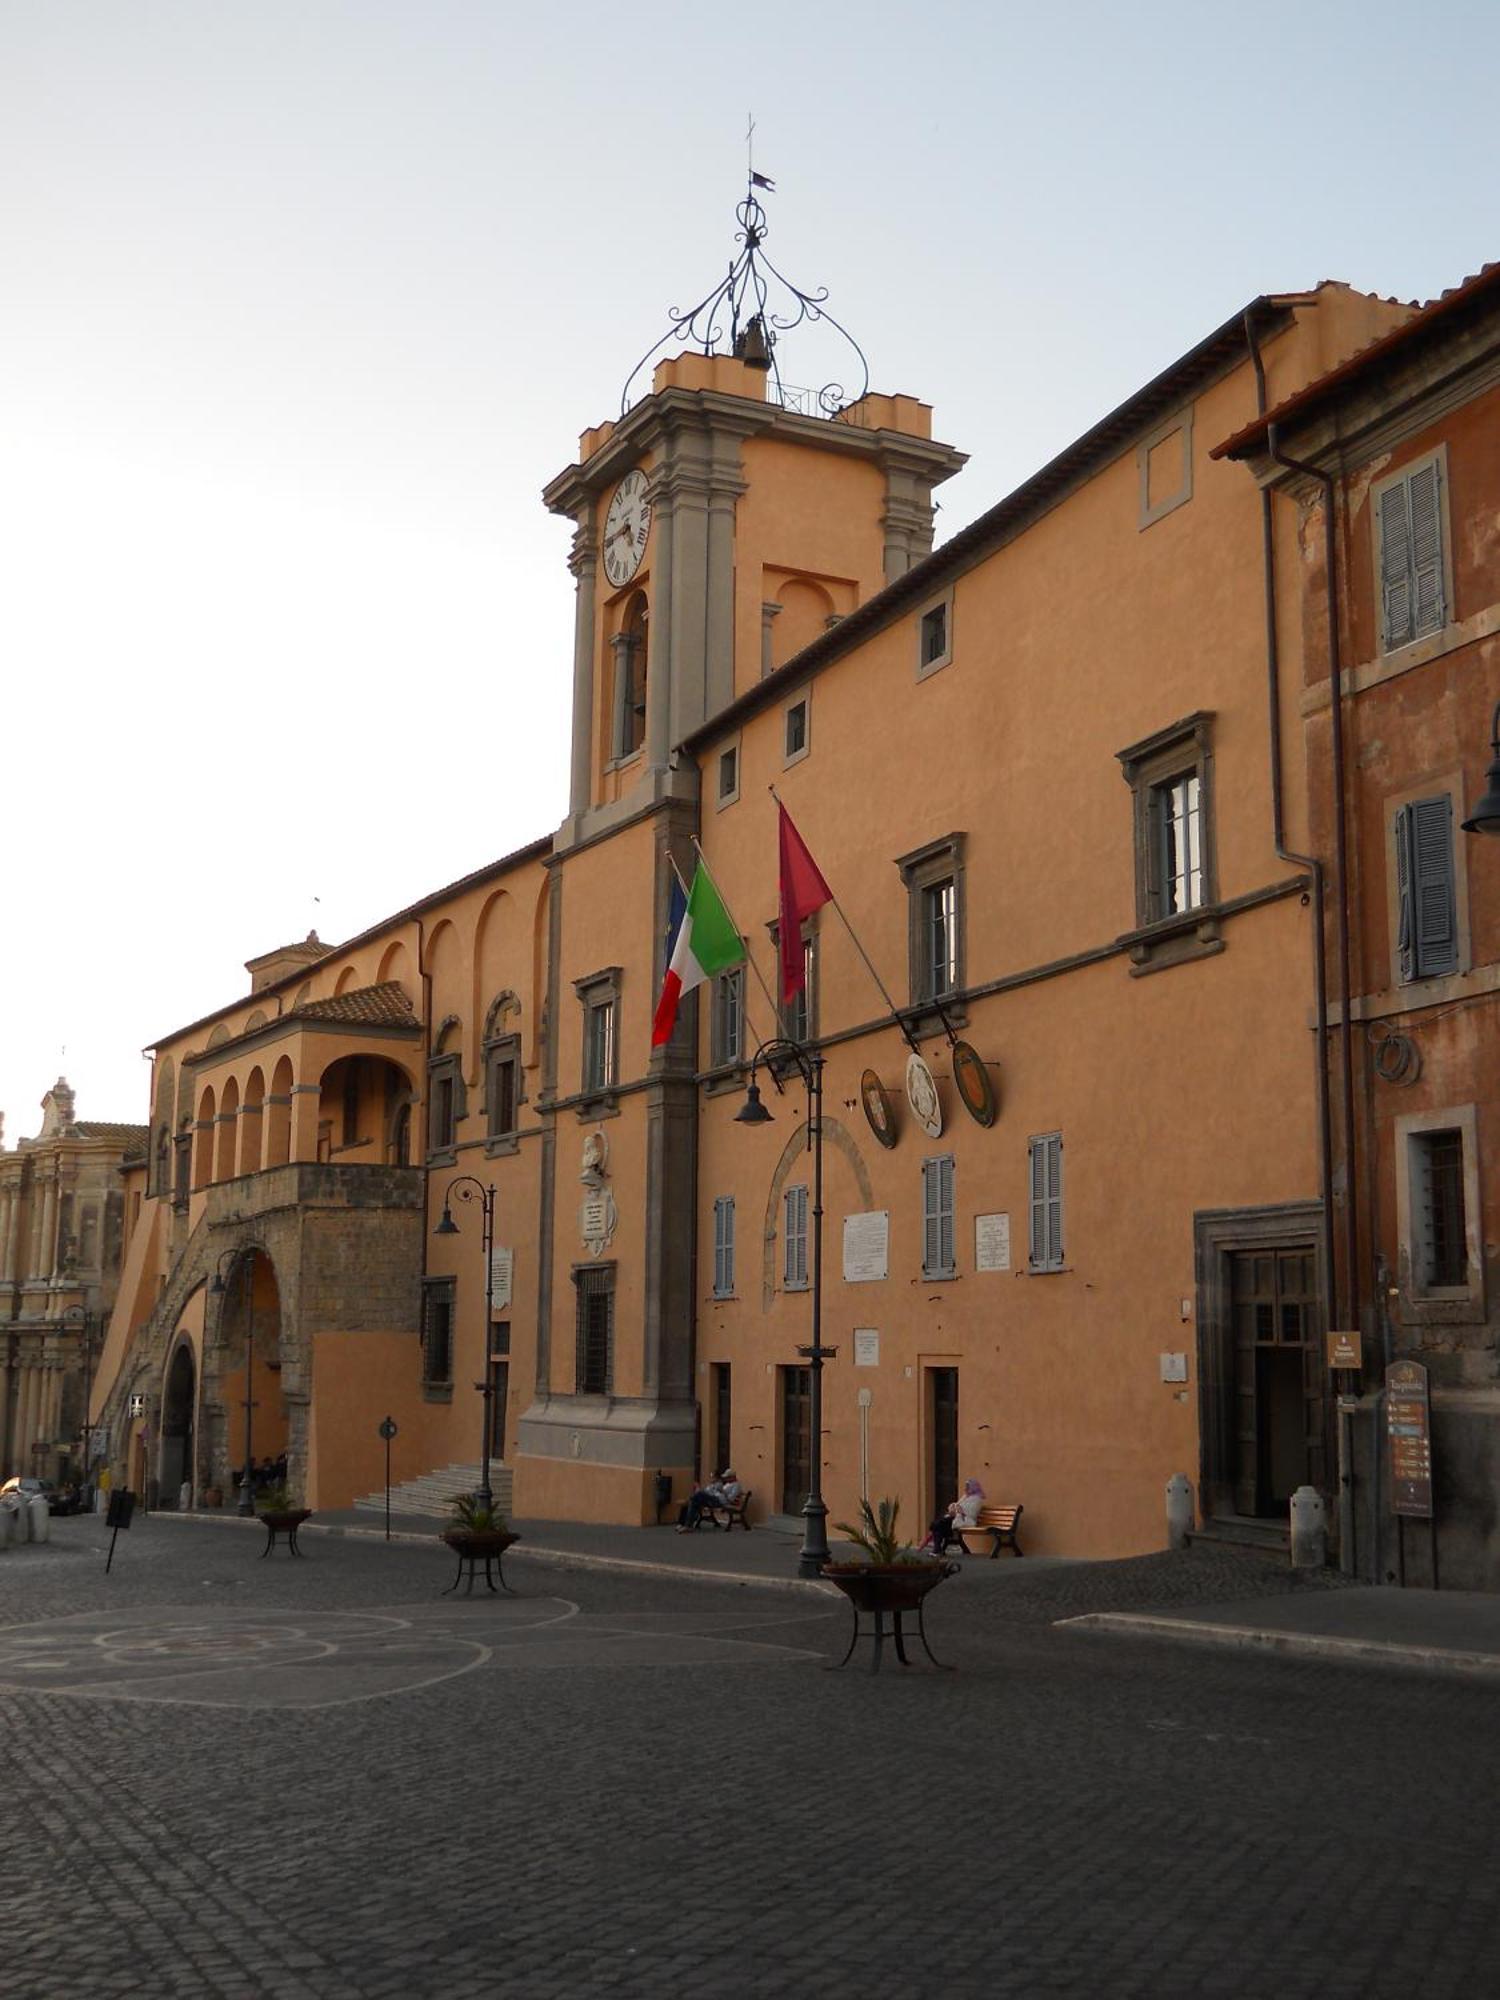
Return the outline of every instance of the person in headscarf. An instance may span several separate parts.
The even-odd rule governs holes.
[[[984,1499],[984,1491],[978,1479],[971,1477],[965,1480],[962,1494],[934,1519],[928,1531],[928,1544],[934,1554],[942,1556],[954,1542],[962,1547],[959,1530],[976,1526]]]

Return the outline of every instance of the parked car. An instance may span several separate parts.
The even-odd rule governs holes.
[[[54,1482],[27,1475],[16,1475],[7,1480],[0,1488],[0,1494],[22,1494],[29,1498],[39,1495],[47,1499],[49,1514],[68,1514],[80,1511],[81,1501],[77,1488],[72,1486],[58,1487]]]

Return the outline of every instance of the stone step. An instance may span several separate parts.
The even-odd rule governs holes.
[[[475,1491],[480,1481],[480,1466],[475,1464],[451,1464],[392,1486],[390,1496],[391,1512],[443,1519],[450,1514],[453,1500],[458,1495]],[[513,1480],[511,1469],[497,1461],[491,1461],[490,1483],[497,1507],[507,1514],[511,1511]],[[355,1511],[384,1513],[386,1492],[382,1489],[354,1500]]]
[[[1189,1541],[1270,1552],[1290,1553],[1290,1531],[1288,1523],[1270,1519],[1217,1516],[1206,1520],[1189,1535]]]

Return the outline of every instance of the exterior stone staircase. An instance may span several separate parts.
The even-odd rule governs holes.
[[[481,1476],[479,1463],[452,1464],[390,1488],[391,1513],[442,1518],[449,1515],[452,1501],[457,1494],[476,1491]],[[513,1477],[510,1467],[492,1459],[490,1469],[490,1483],[497,1507],[508,1516],[511,1512]],[[383,1487],[373,1493],[356,1499],[353,1504],[357,1511],[384,1514],[385,1492]]]

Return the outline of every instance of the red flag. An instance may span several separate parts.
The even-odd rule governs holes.
[[[805,986],[805,968],[800,929],[805,918],[833,899],[833,894],[785,809],[778,800],[780,880],[779,893],[779,942],[782,1000],[787,1003]]]

